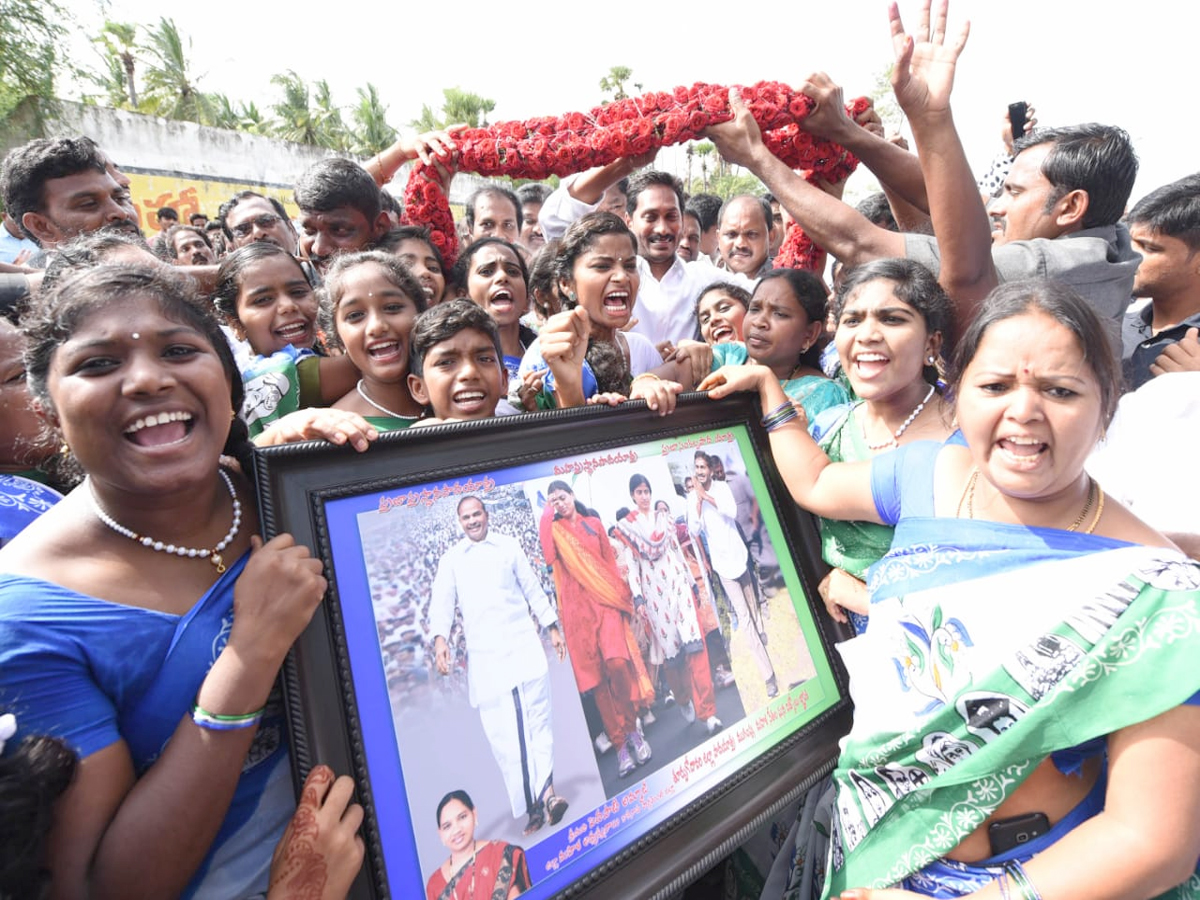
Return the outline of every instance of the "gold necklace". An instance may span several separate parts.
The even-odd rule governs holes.
[[[1102,515],[1104,507],[1104,492],[1099,489],[1096,480],[1089,475],[1089,484],[1088,495],[1084,506],[1077,518],[1064,530],[1069,531],[1076,531],[1083,522],[1094,504],[1098,502],[1096,512],[1090,523],[1083,533],[1092,534]],[[967,508],[967,518],[974,519],[973,504],[976,486],[979,474],[979,470],[976,466],[971,472],[960,498],[956,511],[956,517],[961,518],[964,502]]]

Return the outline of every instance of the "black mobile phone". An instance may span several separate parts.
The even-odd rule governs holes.
[[[1011,126],[1011,132],[1013,140],[1020,138],[1025,134],[1025,130],[1027,113],[1027,104],[1023,101],[1009,104],[1008,109],[1008,113]]]
[[[1051,829],[1047,816],[1043,813],[1037,812],[1011,817],[991,823],[988,828],[988,834],[991,850],[993,856],[1003,853],[1046,833]]]

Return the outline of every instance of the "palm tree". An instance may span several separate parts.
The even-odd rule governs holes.
[[[143,48],[149,58],[145,78],[147,111],[168,118],[206,124],[213,119],[212,98],[200,90],[190,69],[186,54],[191,48],[191,40],[187,39],[186,46],[173,20],[163,17],[156,28],[148,31],[148,42]]]
[[[352,111],[352,117],[356,126],[352,134],[353,139],[352,152],[362,158],[377,153],[394,143],[397,137],[397,130],[386,122],[386,107],[382,104],[375,86],[369,82],[365,89],[357,88],[358,104]]]
[[[708,175],[708,156],[712,154],[715,150],[715,145],[710,142],[706,141],[700,143],[695,146],[695,154],[701,158],[701,168],[704,192],[707,192],[709,188]]]
[[[289,70],[285,73],[272,76],[271,83],[283,88],[283,100],[270,106],[274,116],[271,126],[272,133],[279,138],[297,143],[308,144],[316,144],[318,130],[315,116],[311,108],[309,87],[294,70]]]
[[[135,81],[137,29],[135,25],[106,20],[98,37],[92,41],[100,47],[107,72],[92,76],[93,80],[106,90],[109,103],[114,107],[137,110],[139,104]]]
[[[487,115],[494,110],[495,101],[457,87],[443,89],[444,99],[440,116],[434,113],[428,105],[423,105],[421,116],[412,121],[411,125],[419,131],[440,129],[450,124],[462,123],[472,127],[479,127],[487,124]]]
[[[333,102],[330,86],[324,78],[315,82],[314,99],[316,127],[316,143],[320,146],[340,152],[347,151],[352,140],[351,136],[342,119],[341,112]]]
[[[0,0],[0,122],[4,121],[19,106],[31,100],[35,125],[40,129],[45,116],[52,113],[55,100],[54,81],[56,75],[60,77],[81,74],[62,51],[67,31],[64,24],[74,24],[70,12],[53,0]]]

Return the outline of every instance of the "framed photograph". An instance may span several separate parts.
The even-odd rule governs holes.
[[[665,418],[636,403],[421,428],[385,435],[365,453],[324,444],[289,445],[260,452],[257,473],[265,534],[289,532],[323,558],[330,585],[327,597],[290,656],[283,675],[297,783],[319,762],[354,777],[364,809],[367,860],[352,897],[663,897],[701,874],[761,822],[830,770],[850,721],[845,679],[831,644],[842,635],[815,593],[820,564],[815,523],[791,502],[774,467],[754,398],[689,395]]]

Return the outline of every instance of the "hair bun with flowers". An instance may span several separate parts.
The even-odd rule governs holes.
[[[559,116],[536,117],[520,122],[504,122],[458,132],[459,170],[485,175],[541,180],[551,175],[564,176],[699,137],[706,127],[732,119],[728,87],[699,83],[667,92],[651,92],[593,108],[589,113],[570,112]],[[765,81],[736,89],[763,133],[764,144],[792,169],[804,169],[807,180],[841,181],[857,167],[857,159],[839,145],[801,130],[800,124],[816,104],[810,97],[781,83]],[[408,221],[429,226],[433,240],[450,266],[457,255],[457,241],[450,207],[433,167],[417,162],[405,187],[404,204]],[[821,253],[797,226],[792,228],[776,260],[776,266],[812,268]],[[867,98],[858,98],[846,106],[852,120],[870,106]]]

